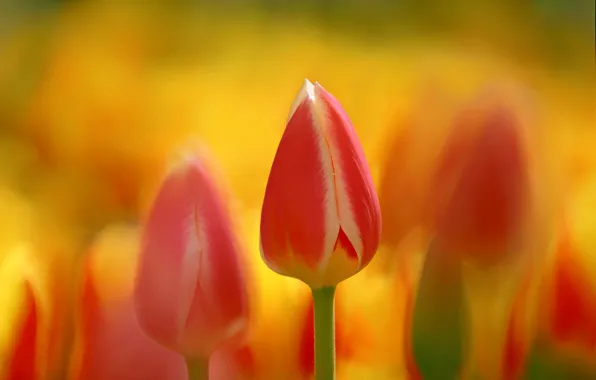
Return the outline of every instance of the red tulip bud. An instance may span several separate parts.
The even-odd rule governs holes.
[[[338,101],[318,83],[312,84],[307,80],[295,101],[272,166],[263,203],[261,225],[261,252],[263,259],[271,269],[280,274],[300,279],[313,288],[333,286],[357,273],[369,264],[375,253],[379,242],[381,225],[379,204],[369,169],[352,123]]]

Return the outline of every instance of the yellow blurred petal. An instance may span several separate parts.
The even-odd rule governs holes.
[[[571,233],[577,248],[577,252],[581,255],[580,259],[584,264],[584,268],[586,268],[594,286],[596,287],[596,172],[580,189],[574,198],[571,203],[570,217]]]
[[[98,236],[93,245],[90,258],[90,272],[93,277],[94,285],[100,299],[105,302],[113,302],[130,297],[133,291],[135,274],[138,257],[139,242],[138,227],[115,224],[105,228]]]
[[[0,358],[10,358],[15,344],[15,339],[24,315],[26,311],[22,304],[25,302],[26,290],[26,284],[32,272],[30,247],[23,243],[12,248],[0,262],[0,305],[3,305],[4,311],[4,315],[0,324]],[[7,369],[8,363],[4,360],[0,360],[0,374],[4,373]]]

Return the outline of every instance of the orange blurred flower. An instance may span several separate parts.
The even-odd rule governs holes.
[[[558,346],[569,349],[572,354],[577,354],[596,365],[594,358],[596,351],[596,286],[591,277],[590,270],[587,270],[578,251],[568,227],[565,227],[561,234],[552,271],[546,274],[546,281],[544,285],[544,292],[540,301],[543,318],[540,325],[543,336]]]
[[[442,88],[435,85],[430,88],[424,88],[424,92],[411,107],[410,111],[403,117],[395,127],[396,131],[390,137],[379,186],[379,198],[382,211],[383,228],[381,243],[394,247],[399,245],[413,229],[421,227],[425,202],[429,199],[432,189],[430,185],[430,179],[438,158],[438,153],[445,139],[454,109],[453,94]]]
[[[0,262],[0,275],[1,283],[0,302],[7,310],[0,334],[0,378],[41,380],[49,378],[59,372],[62,364],[63,346],[65,340],[64,319],[65,314],[64,303],[58,292],[56,279],[64,275],[57,266],[52,267],[57,272],[45,272],[52,269],[45,266],[30,244],[23,243],[14,247]]]
[[[162,380],[187,380],[186,362],[182,356],[160,345],[145,335],[139,326],[135,316],[132,294],[138,247],[138,235],[137,228],[121,225],[106,228],[98,235],[88,256],[84,261],[79,291],[76,298],[77,324],[74,347],[69,370],[69,378],[73,380]]]

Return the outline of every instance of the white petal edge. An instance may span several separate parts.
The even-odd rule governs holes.
[[[296,96],[292,104],[288,118],[287,122],[289,122],[297,109],[304,101],[308,99],[311,104],[315,103],[315,86],[306,78],[302,87]]]

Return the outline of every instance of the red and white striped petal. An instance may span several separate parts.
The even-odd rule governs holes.
[[[319,84],[315,83],[315,89],[318,98],[325,104],[327,110],[326,129],[335,170],[335,185],[340,223],[340,227],[348,239],[357,255],[359,270],[365,267],[372,259],[377,249],[380,237],[381,227],[380,207],[370,171],[363,151],[351,121],[337,100]]]

